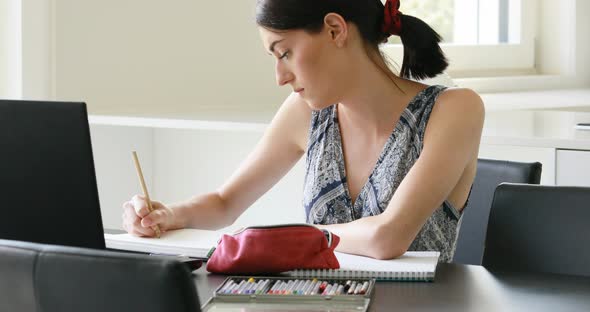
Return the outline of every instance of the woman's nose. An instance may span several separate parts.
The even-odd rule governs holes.
[[[275,69],[276,75],[276,80],[278,85],[281,86],[288,84],[289,82],[293,80],[294,76],[291,71],[287,70],[279,61],[276,66],[276,71]]]

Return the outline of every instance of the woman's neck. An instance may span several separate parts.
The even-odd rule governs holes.
[[[349,86],[344,93],[338,106],[339,119],[348,126],[359,130],[368,131],[364,134],[371,135],[372,132],[376,135],[388,134],[415,93],[421,89],[421,84],[397,77],[389,77],[373,63],[369,65],[359,66],[365,70],[357,70],[356,78],[349,80]]]

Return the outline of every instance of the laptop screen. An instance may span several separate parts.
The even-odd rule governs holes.
[[[102,224],[86,107],[83,103],[31,101],[0,100],[0,238],[51,244],[101,249],[105,248]]]

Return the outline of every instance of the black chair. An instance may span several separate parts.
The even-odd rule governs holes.
[[[453,259],[454,263],[481,265],[482,261],[486,229],[492,200],[495,189],[500,183],[505,182],[539,184],[542,170],[542,164],[538,162],[528,163],[498,160],[478,159],[477,172],[473,185],[468,205],[463,212],[461,219],[461,223],[457,237],[455,253]]]
[[[132,311],[152,312],[161,311],[201,311],[194,282],[186,265],[178,261],[156,257],[99,250],[32,243],[8,240],[0,240],[0,311],[38,312],[57,311],[63,312],[76,311],[96,312],[117,311],[125,312]]]
[[[497,270],[555,273],[590,277],[590,199],[590,188],[584,187],[546,186],[519,184],[501,184],[495,192],[488,225],[483,263],[486,268]]]

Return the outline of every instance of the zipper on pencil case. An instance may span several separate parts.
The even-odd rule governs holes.
[[[332,234],[330,231],[324,229],[320,229],[312,225],[304,223],[295,223],[291,224],[269,225],[264,225],[250,226],[242,228],[235,232],[230,235],[235,235],[239,234],[246,230],[251,229],[271,229],[275,228],[296,227],[309,227],[322,231],[328,241],[328,247],[331,247],[333,239]]]

